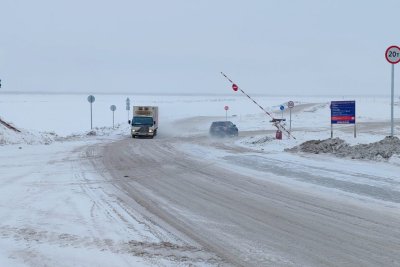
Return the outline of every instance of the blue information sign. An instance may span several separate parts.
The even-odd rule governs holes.
[[[331,124],[355,124],[356,117],[355,114],[355,101],[331,101]]]

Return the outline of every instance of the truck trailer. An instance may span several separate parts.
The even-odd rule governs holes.
[[[132,138],[139,137],[137,136],[149,137],[153,138],[157,134],[158,126],[158,106],[133,106],[133,119],[128,121],[131,126],[131,132]]]

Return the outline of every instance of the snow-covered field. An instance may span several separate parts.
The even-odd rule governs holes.
[[[172,121],[193,117],[212,117],[223,120],[225,119],[224,105],[229,105],[228,118],[237,124],[240,130],[274,130],[269,122],[270,118],[246,97],[237,93],[232,95],[214,96],[184,96],[164,95],[160,96],[138,95],[95,95],[96,100],[93,106],[93,127],[112,127],[112,113],[109,105],[116,105],[115,118],[115,123],[125,127],[130,114],[125,108],[125,101],[128,96],[132,105],[157,105],[160,109],[160,126],[168,130]],[[5,120],[13,123],[19,128],[35,132],[41,131],[55,133],[61,136],[67,136],[73,134],[82,134],[90,129],[90,106],[87,100],[87,95],[21,94],[1,94],[0,99],[0,116]],[[279,105],[285,105],[290,99],[296,104],[292,112],[292,130],[301,132],[304,128],[307,133],[306,139],[317,137],[326,138],[330,137],[330,117],[329,102],[336,100],[356,100],[357,118],[357,123],[380,122],[387,122],[383,125],[365,129],[359,129],[357,142],[377,136],[382,137],[390,134],[390,97],[361,96],[319,97],[305,97],[253,96],[255,100],[268,111],[274,114],[277,119],[282,117]],[[196,127],[201,131],[209,127],[208,122],[201,124],[201,119]],[[399,103],[395,101],[395,113],[400,111]],[[289,113],[287,107],[283,115],[289,121]],[[338,131],[334,136],[341,136]]]
[[[229,105],[228,118],[239,127],[240,136],[232,141],[236,146],[248,148],[265,155],[261,157],[250,154],[246,158],[253,163],[253,173],[270,172],[277,183],[293,185],[331,197],[345,197],[386,208],[397,215],[400,201],[400,160],[396,155],[388,161],[353,160],[348,158],[338,158],[328,155],[295,155],[282,151],[312,139],[326,139],[330,137],[330,117],[329,102],[335,100],[356,100],[357,120],[357,138],[353,138],[353,126],[334,126],[334,136],[343,139],[350,144],[369,143],[381,140],[390,133],[390,98],[365,96],[345,97],[299,97],[255,96],[256,101],[276,117],[290,119],[287,108],[282,115],[278,107],[292,99],[295,103],[292,113],[292,131],[296,139],[284,137],[280,140],[274,140],[275,131],[266,115],[246,97],[234,93],[225,96],[121,95],[95,95],[96,100],[93,106],[93,124],[96,135],[90,135],[90,108],[86,95],[0,94],[0,118],[20,129],[22,133],[16,133],[0,125],[0,266],[164,266],[187,265],[212,266],[218,264],[219,258],[210,252],[188,246],[185,237],[176,237],[149,218],[144,217],[132,207],[122,206],[106,173],[99,175],[88,159],[102,155],[91,154],[80,148],[101,145],[123,138],[130,138],[128,120],[130,113],[125,108],[125,101],[128,96],[132,105],[157,105],[160,110],[159,136],[207,136],[210,121],[225,120],[225,105]],[[199,157],[220,160],[242,172],[250,171],[231,153],[199,145],[187,144],[180,148]],[[321,177],[325,179],[310,181],[303,177],[292,177],[290,169],[302,168],[305,174],[320,170]],[[118,107],[115,113],[115,129],[112,128],[112,113],[109,107],[114,104]],[[264,167],[273,161],[279,167],[274,171]],[[396,101],[395,118],[399,118],[400,106]],[[395,135],[400,132],[400,122],[396,120]],[[333,183],[328,179],[333,177],[337,182]]]

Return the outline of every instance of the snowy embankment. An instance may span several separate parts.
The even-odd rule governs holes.
[[[339,138],[330,139],[322,140],[313,140],[307,141],[293,148],[289,149],[285,149],[285,151],[292,152],[303,152],[316,154],[323,153],[329,153],[339,157],[348,157],[354,159],[364,159],[375,160],[390,159],[394,155],[400,155],[400,142],[399,138],[395,137],[387,137],[380,141],[367,144],[360,144],[352,146],[348,144],[343,140]]]
[[[46,133],[36,132],[32,130],[28,131],[23,129],[18,132],[8,128],[0,123],[0,145],[21,144],[49,144],[54,141],[58,136],[54,133]]]

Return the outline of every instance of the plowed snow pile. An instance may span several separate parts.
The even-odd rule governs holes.
[[[78,140],[82,140],[85,138],[89,138],[93,136],[102,136],[121,135],[125,134],[129,128],[118,125],[113,129],[112,127],[94,127],[92,131],[72,134],[65,136],[60,136],[53,132],[40,132],[32,130],[18,129],[22,132],[16,132],[7,128],[0,124],[0,146],[9,145],[23,144],[32,145],[39,145],[41,144],[48,145],[54,142],[74,141]]]
[[[349,157],[353,159],[367,159],[372,160],[389,159],[392,155],[396,154],[400,154],[400,139],[396,137],[385,137],[382,141],[376,142],[368,144],[362,144],[351,146],[343,140],[339,138],[330,139],[322,140],[311,140],[289,149],[285,149],[285,151],[290,152],[301,152],[318,154],[321,153],[328,153],[333,154],[339,157]]]

